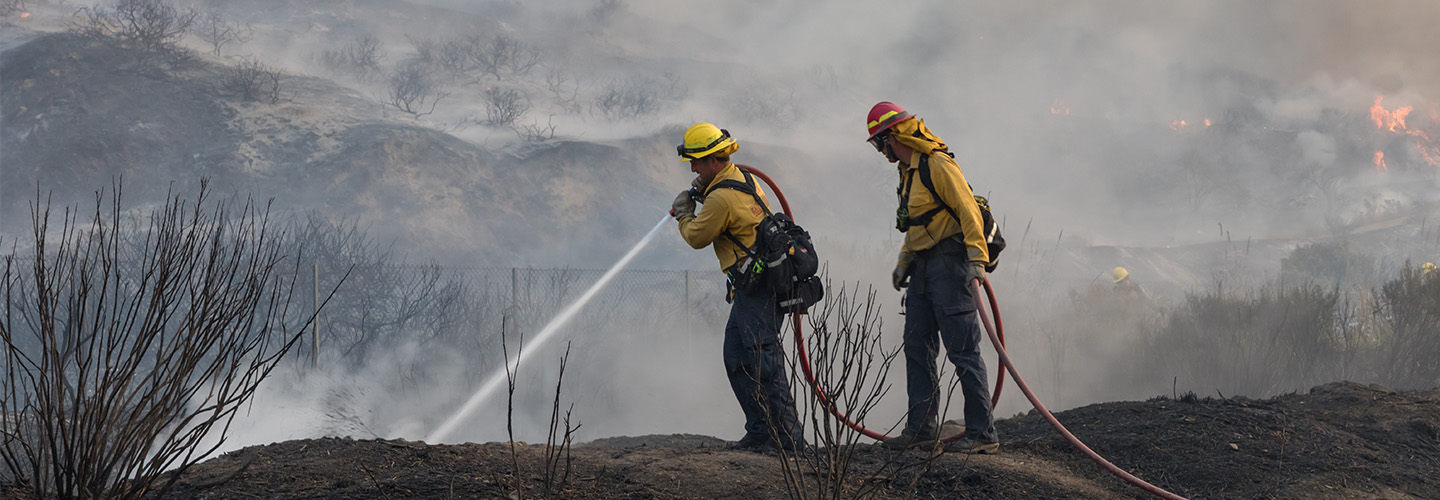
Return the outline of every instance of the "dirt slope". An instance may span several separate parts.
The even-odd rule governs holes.
[[[1152,483],[1189,498],[1349,499],[1354,498],[1420,499],[1440,496],[1440,390],[1402,392],[1351,383],[1334,383],[1314,388],[1309,393],[1262,400],[1183,397],[1097,404],[1062,412],[1058,416],[1077,436],[1118,465]],[[428,445],[422,442],[324,438],[250,447],[208,461],[187,472],[166,498],[240,499],[245,498],[507,498],[515,469],[508,444]],[[858,450],[857,476],[889,464],[883,477],[869,481],[891,497],[1005,499],[1052,498],[1147,498],[1145,493],[1112,477],[1071,449],[1041,418],[1031,413],[997,422],[1005,446],[996,456],[943,455],[928,463],[918,452],[898,453],[867,445]],[[559,498],[786,498],[780,459],[772,455],[726,450],[722,441],[704,436],[674,435],[602,439],[573,449],[573,481]],[[526,497],[542,497],[543,446],[516,447]]]

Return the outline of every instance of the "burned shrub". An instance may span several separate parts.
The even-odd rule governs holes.
[[[320,64],[332,73],[351,76],[363,80],[373,78],[383,73],[381,66],[383,42],[372,36],[367,35],[356,39],[338,49],[322,51],[319,57]]]
[[[0,15],[9,15],[16,12],[21,12],[26,10],[26,4],[25,0],[0,0]]]
[[[211,46],[213,55],[219,56],[223,47],[230,44],[243,44],[253,39],[254,29],[248,24],[242,24],[225,20],[220,13],[212,11],[199,18],[195,32],[197,36]]]
[[[269,207],[248,199],[211,202],[202,178],[200,193],[192,200],[171,196],[145,220],[128,216],[116,194],[111,200],[98,193],[93,218],[68,208],[51,228],[51,206],[39,200],[32,222],[33,254],[27,259],[0,257],[0,290],[7,314],[0,315],[0,415],[0,469],[14,482],[32,489],[34,498],[89,498],[132,499],[162,497],[184,472],[219,449],[234,420],[315,319],[315,313],[295,313],[292,304],[299,269],[295,252],[283,252],[283,238],[270,229]],[[315,312],[323,308],[322,292],[316,291]]]
[[[126,46],[157,56],[171,63],[180,62],[191,57],[191,52],[180,45],[182,38],[196,23],[200,13],[193,9],[180,9],[167,0],[117,0],[112,7],[85,8],[77,13],[79,19],[71,23],[68,29],[70,33],[91,40],[116,39]]]
[[[1381,339],[1386,358],[1382,364],[1385,383],[1394,387],[1422,389],[1440,386],[1440,272],[1425,272],[1406,262],[1399,276],[1383,285],[1380,294],[1380,309]]]
[[[530,110],[529,98],[523,92],[513,89],[501,89],[492,87],[485,90],[486,101],[487,125],[502,127],[512,126]]]
[[[1366,277],[1374,274],[1374,264],[1373,259],[1352,251],[1347,242],[1332,242],[1330,243],[1314,243],[1302,245],[1293,250],[1290,255],[1281,259],[1281,281],[1288,285],[1298,285],[1312,283],[1324,286],[1339,286],[1344,287],[1357,284],[1364,284]]]
[[[546,72],[545,79],[546,86],[556,104],[568,113],[578,113],[583,109],[580,103],[580,92],[581,86],[579,77],[557,70]]]
[[[625,81],[611,81],[603,85],[591,106],[593,112],[609,120],[619,120],[641,118],[655,114],[661,108],[660,89],[653,81],[642,79],[633,79]]]
[[[514,76],[527,76],[541,60],[541,53],[539,49],[521,40],[505,34],[498,34],[489,38],[476,35],[436,42],[427,42],[426,47],[417,46],[417,52],[433,55],[434,60],[441,69],[455,77],[481,78],[487,76],[499,81]]]
[[[553,115],[551,115],[546,126],[541,126],[536,122],[529,125],[517,126],[512,127],[521,141],[527,143],[541,142],[554,139],[557,126],[553,124]]]
[[[513,37],[503,34],[498,34],[483,42],[477,39],[470,41],[472,59],[476,68],[483,74],[488,74],[498,80],[503,80],[507,75],[526,76],[540,62],[540,53],[539,49]]]
[[[429,66],[419,59],[411,59],[399,65],[389,79],[387,96],[384,104],[417,117],[433,113],[439,102],[448,95],[439,83],[434,80]]]
[[[1311,284],[1285,288],[1270,286],[1245,294],[1225,291],[1218,284],[1214,289],[1188,294],[1184,302],[1168,312],[1166,319],[1149,330],[1147,359],[1156,364],[1155,372],[1175,377],[1188,387],[1261,397],[1310,387],[1318,383],[1331,380],[1339,364],[1339,331],[1337,320],[1338,289]]]
[[[245,101],[258,101],[276,105],[281,99],[281,72],[278,68],[270,67],[253,58],[247,58],[236,64],[225,69],[221,77],[220,89],[231,95],[239,97]]]

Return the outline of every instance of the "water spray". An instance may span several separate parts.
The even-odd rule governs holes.
[[[520,353],[476,391],[464,405],[438,428],[425,438],[430,443],[444,442],[460,423],[461,423],[506,382],[509,374],[517,370],[523,360],[537,351],[567,323],[572,319],[589,300],[621,271],[654,237],[661,228],[671,217],[667,214],[632,248],[577,299],[567,306],[544,326],[541,331],[532,338],[529,343],[521,346]]]

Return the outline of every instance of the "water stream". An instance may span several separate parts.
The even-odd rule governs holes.
[[[533,355],[582,309],[584,305],[632,260],[654,237],[670,218],[667,214],[632,248],[577,299],[567,306],[544,326],[542,330],[521,347],[520,354],[512,358],[507,365],[493,374],[470,398],[460,409],[424,439],[430,443],[439,443],[448,438],[458,425],[462,423],[503,385],[508,381],[508,374],[517,370],[523,360]]]

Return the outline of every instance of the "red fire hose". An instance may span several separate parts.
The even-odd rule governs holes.
[[[840,410],[838,406],[831,401],[820,387],[814,374],[805,344],[801,318],[803,313],[793,313],[792,319],[797,357],[802,371],[816,398],[825,409],[848,427],[868,437],[883,441],[891,436],[866,428],[858,422],[853,421]],[[775,194],[783,210],[793,221],[794,216],[783,193],[775,182],[767,175],[752,166],[737,164],[737,167],[763,180]],[[998,402],[1003,385],[1005,372],[1000,370],[997,375],[991,402],[992,406]],[[952,436],[942,437],[941,441],[947,443],[960,439],[964,434],[963,430]],[[992,310],[999,312],[992,294],[990,298]],[[1003,327],[999,333],[1000,344],[1004,345]]]
[[[982,323],[1005,369],[997,374],[996,385],[992,395],[992,407],[998,402],[1006,370],[1015,380],[1016,384],[1035,408],[1059,434],[1084,455],[1112,474],[1156,496],[1171,500],[1187,500],[1182,497],[1153,485],[1127,472],[1111,463],[1092,450],[1066,429],[1045,407],[1023,380],[1010,359],[1005,348],[1003,327],[996,299],[988,279],[971,281],[972,294]],[[815,379],[805,346],[801,323],[802,313],[792,313],[795,343],[799,364],[817,400],[833,415],[854,430],[874,439],[883,440],[889,437],[850,420],[823,392]],[[783,193],[769,176],[751,166],[738,164],[737,167],[762,179],[776,195],[784,212],[794,220],[794,216]],[[993,326],[980,297],[982,284],[995,320]],[[954,441],[963,436],[963,431],[957,435],[941,438],[945,442]]]

